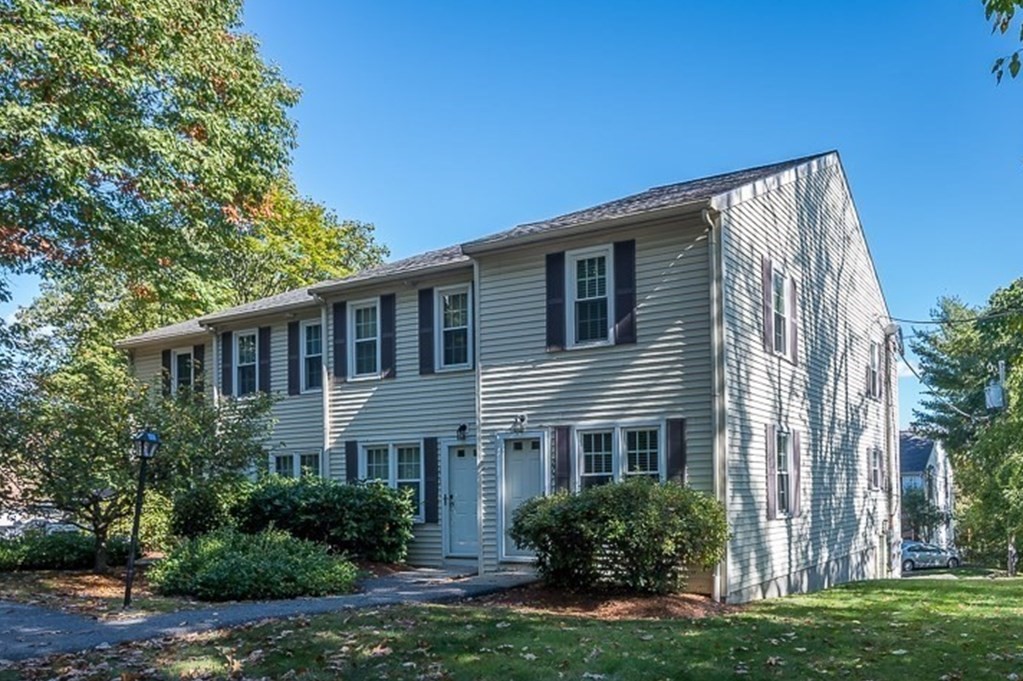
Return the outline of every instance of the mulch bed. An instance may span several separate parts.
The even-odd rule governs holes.
[[[474,605],[505,607],[522,613],[580,617],[604,620],[671,619],[699,619],[738,611],[740,607],[721,604],[703,595],[691,594],[643,595],[575,593],[546,587],[541,584],[533,584],[469,601]]]

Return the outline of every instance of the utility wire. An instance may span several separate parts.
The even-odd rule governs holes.
[[[1019,309],[1007,310],[957,319],[933,320],[917,320],[895,317],[889,317],[892,321],[909,324],[920,325],[930,324],[933,325],[943,325],[966,324],[1013,315],[1023,315],[1023,308],[1017,308]]]
[[[981,420],[977,417],[962,410],[953,404],[948,400],[936,394],[933,390],[921,376],[913,365],[908,360],[902,352],[898,352],[899,356],[907,367],[923,386],[927,387],[930,391],[930,394],[957,413],[973,421]]]

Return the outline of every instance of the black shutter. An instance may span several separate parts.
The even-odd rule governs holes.
[[[354,440],[345,441],[346,480],[349,484],[357,481],[359,476],[358,453],[358,442]]]
[[[614,288],[615,292],[614,303],[615,322],[614,331],[614,343],[619,344],[636,343],[636,273],[635,269],[636,247],[635,240],[614,242]]]
[[[381,377],[387,379],[396,377],[396,340],[395,336],[396,316],[396,294],[387,294],[380,297],[380,325],[381,335],[380,340],[381,360],[382,364],[381,371]]]
[[[556,491],[570,491],[571,485],[571,426],[556,426],[554,430],[555,438],[555,456],[556,462],[555,469]]]
[[[424,519],[426,523],[439,523],[439,456],[438,437],[426,437],[424,441],[424,448],[425,468],[424,473],[425,495],[425,504]]]
[[[271,326],[258,327],[258,390],[269,393],[271,386]]]
[[[288,390],[288,395],[298,395],[301,391],[300,344],[300,323],[297,321],[288,322],[287,333],[287,346]]]
[[[563,350],[565,346],[566,331],[565,326],[565,252],[547,253],[546,260],[546,339],[547,351],[554,351]]]
[[[161,374],[162,394],[168,397],[171,393],[172,371],[172,354],[171,350],[164,350],[161,354],[161,361],[162,369]]]
[[[342,381],[347,378],[347,344],[346,339],[347,317],[346,302],[335,302],[333,306],[333,353],[334,379]]]
[[[193,392],[196,394],[202,394],[204,390],[205,358],[205,344],[201,343],[193,346],[193,353],[192,357],[193,365],[193,374],[194,378],[193,385]]]
[[[419,289],[418,309],[419,329],[419,374],[431,374],[435,373],[434,359],[435,355],[434,324],[434,288]]]
[[[666,442],[667,464],[667,480],[682,484],[686,483],[686,464],[685,419],[667,419],[667,435]]]
[[[221,390],[224,395],[233,395],[233,343],[232,332],[226,331],[221,334],[221,351],[220,355],[221,367]]]

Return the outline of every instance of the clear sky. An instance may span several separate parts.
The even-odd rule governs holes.
[[[300,129],[294,171],[300,190],[343,216],[375,223],[378,237],[397,258],[594,204],[658,185],[828,150],[840,150],[893,316],[924,319],[939,296],[953,294],[980,304],[994,289],[1021,275],[1020,200],[1023,196],[1023,81],[996,85],[989,69],[994,58],[1009,50],[1012,42],[990,34],[980,0],[819,2],[372,2],[247,0],[246,28],[259,36],[264,53],[304,94],[294,113]],[[906,425],[919,393],[915,380],[903,379],[900,420]],[[16,301],[25,303],[35,289],[31,281],[16,282]]]

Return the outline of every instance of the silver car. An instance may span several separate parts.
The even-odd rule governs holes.
[[[961,561],[958,551],[954,548],[944,549],[935,545],[916,541],[903,541],[901,549],[902,563],[902,569],[904,573],[923,568],[955,568],[959,566]]]

